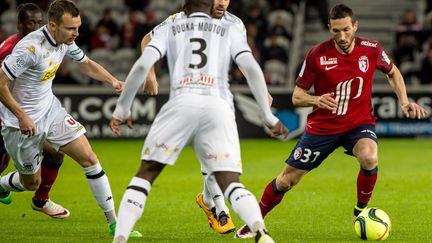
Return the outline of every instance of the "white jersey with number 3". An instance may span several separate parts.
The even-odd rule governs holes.
[[[233,24],[229,21],[224,20],[214,19],[203,13],[195,13],[187,16],[183,13],[179,13],[169,17],[152,31],[152,39],[147,47],[156,49],[160,53],[161,57],[167,54],[170,73],[171,92],[170,97],[172,98],[181,93],[192,93],[219,97],[228,102],[231,107],[233,107],[232,95],[229,90],[228,73],[232,59],[234,60],[243,53],[251,52],[250,48],[247,43],[243,28],[238,24]]]

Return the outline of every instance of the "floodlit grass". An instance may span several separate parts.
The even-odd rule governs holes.
[[[266,217],[266,224],[276,242],[361,242],[354,233],[352,219],[352,209],[356,200],[356,179],[358,171],[358,165],[355,159],[338,150],[333,154],[316,170],[307,175],[292,191],[288,192],[281,204]],[[387,242],[432,242],[431,224],[432,208],[432,140],[394,139],[381,139],[379,146],[379,177],[370,206],[378,207],[389,213],[393,227]],[[66,159],[51,193],[51,198],[71,210],[70,218],[63,220],[55,220],[30,209],[31,192],[15,193],[12,205],[0,205],[0,242],[111,242],[104,217],[91,193],[84,175],[80,167],[69,159]],[[152,187],[143,216],[136,226],[145,236],[140,239],[131,239],[130,242],[251,242],[254,240],[243,240],[233,239],[233,234],[221,235],[214,232],[208,227],[206,218],[195,202],[195,195],[202,190],[202,178],[199,165],[192,150],[188,147],[182,154],[175,167],[167,167]],[[294,141],[285,143],[274,140],[241,140],[244,174],[241,181],[260,199],[264,186],[280,172],[295,143]],[[141,149],[143,142],[139,140],[95,140],[92,144],[109,178],[117,207],[126,186],[139,167]],[[239,227],[243,224],[238,217],[233,215],[235,226]]]

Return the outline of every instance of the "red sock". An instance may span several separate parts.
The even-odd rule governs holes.
[[[358,204],[367,205],[372,195],[373,190],[377,179],[378,169],[378,167],[373,168],[375,169],[370,170],[366,170],[361,168],[357,179],[357,194]]]
[[[59,169],[62,163],[63,162],[57,162],[46,161],[45,158],[42,162],[41,167],[41,176],[42,180],[40,185],[38,189],[36,190],[34,198],[35,200],[44,201],[48,200],[49,198],[49,193],[53,184],[55,181],[57,177]]]
[[[280,203],[283,198],[285,194],[286,193],[278,190],[277,191],[276,184],[276,179],[274,179],[267,185],[264,191],[261,199],[259,203],[259,204],[263,218],[264,217],[277,205]]]

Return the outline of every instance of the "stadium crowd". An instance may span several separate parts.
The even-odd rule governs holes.
[[[78,6],[83,10],[82,16],[82,25],[80,29],[80,35],[77,39],[77,44],[88,52],[90,57],[111,70],[120,80],[125,78],[133,63],[140,54],[140,44],[142,37],[168,16],[180,10],[179,1],[173,0],[162,1],[142,0],[89,1],[76,0]],[[277,85],[283,84],[286,78],[285,74],[287,69],[290,43],[292,39],[292,34],[294,15],[297,8],[297,0],[277,0],[265,1],[261,0],[247,1],[238,0],[231,2],[229,10],[243,20],[247,31],[247,38],[256,59],[265,70],[267,84]],[[0,0],[0,43],[9,35],[16,32],[16,4],[24,1]],[[96,82],[74,73],[75,67],[74,63],[70,62],[60,68],[57,74],[56,84],[75,84],[79,83],[96,84]],[[168,84],[168,73],[166,64],[162,63],[157,66],[161,85]],[[231,70],[232,83],[239,83],[246,84],[246,80],[236,67]],[[47,1],[33,1],[43,8],[47,6]]]
[[[175,0],[158,1],[146,0],[125,0],[97,1],[75,0],[82,11],[82,24],[77,42],[79,46],[86,50],[90,57],[111,70],[119,79],[125,79],[133,63],[140,54],[140,44],[142,37],[171,14],[180,11],[179,1]],[[237,0],[230,3],[229,11],[241,18],[245,25],[248,42],[252,49],[255,57],[264,70],[266,81],[269,85],[286,85],[287,73],[289,62],[290,45],[293,38],[293,30],[296,26],[295,17],[301,0]],[[421,84],[430,84],[432,73],[432,0],[425,0],[425,13],[420,13],[415,9],[407,9],[401,17],[399,24],[395,25],[395,45],[392,56],[408,83]],[[16,6],[26,0],[0,0],[0,43],[8,36],[16,32]],[[57,71],[56,84],[91,84],[100,85],[96,82],[75,72],[77,65],[71,62],[67,62]],[[328,6],[327,1],[307,0],[307,5],[318,8],[319,15],[316,16],[325,28],[327,10]],[[157,64],[159,82],[163,86],[168,84],[168,71],[166,63]],[[230,73],[232,84],[246,84],[245,78],[237,67],[233,67]],[[50,1],[45,0],[29,1],[38,4],[42,9],[46,10]]]

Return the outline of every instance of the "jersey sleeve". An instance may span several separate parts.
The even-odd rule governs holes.
[[[167,51],[168,41],[169,27],[168,27],[171,16],[163,22],[154,28],[151,33],[152,33],[152,38],[148,45],[147,44],[146,48],[151,48],[155,50],[159,53],[161,59],[165,55]]]
[[[7,56],[2,64],[2,68],[10,80],[14,80],[18,77],[30,67],[34,65],[37,62],[38,50],[36,46],[32,44],[28,43],[24,41],[16,45],[12,53],[8,56]]]
[[[246,36],[243,31],[244,30],[240,29],[238,25],[233,25],[229,28],[229,32],[230,44],[231,42],[230,49],[232,58],[236,63],[236,59],[241,55],[245,53],[251,53],[251,49],[247,42]]]
[[[377,69],[378,69],[386,74],[390,72],[393,66],[393,62],[382,46],[378,42],[377,49],[378,54],[377,59]]]
[[[75,42],[73,44],[69,45],[68,44],[68,49],[66,55],[72,59],[74,61],[80,63],[84,62],[86,59],[86,55],[81,48],[78,47]]]
[[[296,81],[296,85],[301,88],[307,90],[309,90],[312,86],[317,77],[317,73],[315,67],[314,68],[313,55],[311,50],[306,57],[303,63],[298,77]]]

